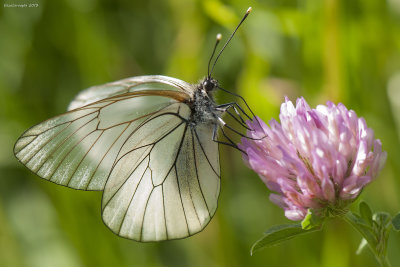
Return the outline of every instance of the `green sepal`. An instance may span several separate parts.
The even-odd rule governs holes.
[[[307,214],[301,223],[302,229],[307,230],[308,230],[318,227],[316,228],[321,227],[324,221],[324,218],[317,215],[313,210],[309,209],[308,208]]]

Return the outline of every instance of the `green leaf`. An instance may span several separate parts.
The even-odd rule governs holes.
[[[367,223],[365,219],[349,211],[344,218],[347,222],[351,224],[364,238],[361,243],[356,253],[360,253],[365,246],[366,241],[371,250],[375,256],[378,262],[383,266],[390,266],[387,260],[387,242],[391,226],[390,222],[391,217],[389,213],[383,212],[378,212],[373,215],[373,222],[372,226]]]
[[[372,211],[368,204],[366,202],[362,201],[359,205],[359,210],[361,217],[362,218],[370,225],[372,226],[373,222],[372,215]]]
[[[378,224],[379,225],[383,227],[388,227],[389,223],[390,225],[391,219],[392,219],[390,214],[386,212],[378,212],[373,215],[373,218]]]
[[[398,214],[393,217],[392,221],[391,221],[393,226],[396,231],[400,231],[400,211]]]
[[[320,230],[320,228],[315,228],[308,230],[303,230],[301,224],[285,224],[283,225],[278,225],[274,226],[267,230],[262,238],[255,242],[251,249],[251,256],[255,252],[263,248],[270,247],[278,244],[282,242],[303,234],[314,232]]]
[[[357,215],[351,212],[348,212],[344,218],[348,222],[366,239],[371,248],[375,249],[378,242],[373,229],[364,219]]]
[[[306,217],[305,217],[301,223],[302,229],[307,230],[313,229],[314,228],[319,227],[323,224],[324,220],[325,219],[317,215],[310,209],[308,209]]]

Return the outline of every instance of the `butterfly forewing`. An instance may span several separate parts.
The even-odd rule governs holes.
[[[103,99],[114,96],[122,95],[126,93],[138,91],[157,90],[167,90],[181,92],[191,96],[193,93],[193,89],[191,84],[175,78],[159,75],[152,75],[150,76],[137,76],[102,85],[98,86],[94,86],[87,89],[78,94],[70,104],[68,110],[75,109],[97,101]]]
[[[26,131],[17,141],[14,151],[17,158],[30,169],[43,178],[62,185],[77,189],[90,190],[104,190],[102,204],[102,214],[105,224],[116,234],[139,241],[155,241],[182,238],[201,231],[207,224],[215,212],[219,193],[220,181],[218,146],[212,139],[213,127],[212,122],[195,124],[188,122],[192,111],[186,103],[192,98],[195,89],[192,85],[180,80],[163,76],[139,76],[100,86],[92,87],[79,94],[71,103],[68,112],[39,124]]]
[[[164,83],[160,83],[164,89],[156,91],[159,95],[153,96],[148,94],[141,95],[139,90],[133,93],[106,98],[93,103],[70,111],[41,123],[27,130],[17,141],[14,150],[16,157],[31,170],[43,178],[59,184],[77,189],[92,190],[102,190],[121,146],[132,132],[138,129],[148,117],[165,108],[177,102],[174,98],[160,96],[164,93],[173,92],[174,87]],[[175,92],[181,98],[183,92]],[[140,85],[146,85],[145,81]]]

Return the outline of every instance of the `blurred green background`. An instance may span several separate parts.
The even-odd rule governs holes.
[[[339,220],[330,221],[322,231],[298,238],[250,256],[250,247],[270,225],[288,223],[282,210],[269,202],[267,189],[255,174],[245,167],[238,152],[221,146],[222,184],[218,210],[214,218],[203,232],[185,240],[143,244],[117,237],[102,223],[100,211],[101,192],[78,191],[55,185],[39,178],[17,162],[12,152],[15,141],[24,130],[33,125],[65,111],[70,100],[83,88],[127,77],[150,74],[163,74],[194,83],[206,75],[206,66],[217,33],[222,32],[225,41],[249,5],[253,7],[252,13],[222,56],[214,74],[223,87],[243,95],[257,114],[266,121],[278,117],[280,104],[286,94],[293,100],[303,95],[312,107],[327,101],[341,102],[365,118],[388,153],[388,161],[379,178],[364,190],[362,197],[376,210],[385,210],[393,214],[400,208],[400,0],[274,0],[256,1],[180,0],[116,1],[84,0],[3,0],[4,4],[38,3],[38,7],[24,8],[0,7],[0,266],[218,266],[378,266],[368,249],[360,255],[354,255],[361,238],[350,226]],[[392,233],[389,243],[389,257],[394,266],[400,265],[400,233]],[[226,96],[218,93],[218,102],[223,103]]]

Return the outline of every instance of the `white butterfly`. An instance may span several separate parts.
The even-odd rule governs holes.
[[[18,160],[39,176],[54,183],[81,190],[103,190],[102,205],[102,217],[105,224],[117,235],[139,241],[155,241],[182,238],[192,235],[202,230],[208,223],[216,211],[220,187],[220,170],[218,148],[216,137],[217,129],[226,126],[221,117],[229,108],[235,108],[234,104],[216,105],[212,96],[212,91],[219,87],[209,74],[202,83],[195,85],[170,77],[154,75],[134,77],[83,90],[69,105],[68,112],[45,121],[27,130],[16,142],[14,152]],[[232,141],[228,145],[235,146]]]

